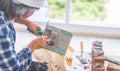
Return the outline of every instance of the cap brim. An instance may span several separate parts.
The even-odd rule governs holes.
[[[26,1],[19,0],[22,4],[32,7],[38,8],[43,7],[48,7],[48,2],[45,0],[45,2],[44,3],[34,2],[36,1],[32,2],[26,0]]]

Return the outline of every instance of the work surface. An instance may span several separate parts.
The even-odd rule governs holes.
[[[84,43],[84,52],[86,52],[90,53],[91,51],[92,46],[92,42],[97,40],[102,41],[103,45],[103,49],[105,53],[105,55],[118,55],[119,57],[120,51],[120,47],[118,46],[120,46],[119,42],[120,44],[120,39],[115,39],[105,38],[91,37],[77,36],[73,36],[72,41],[71,39],[70,46],[72,46],[77,54],[78,52],[79,54],[80,48],[80,41],[83,41]],[[27,32],[17,32],[16,35],[17,33],[16,44],[16,50],[17,52],[21,50],[23,47],[24,49],[24,45],[25,47],[27,43],[28,44],[31,40],[35,38],[35,36]],[[79,61],[75,59],[72,59],[76,61],[73,63],[78,63]],[[75,69],[75,67],[78,67],[76,66],[72,68]],[[75,70],[73,71],[77,71],[79,70]]]

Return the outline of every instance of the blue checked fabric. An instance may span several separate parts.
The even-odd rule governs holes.
[[[15,38],[16,36],[15,31],[13,25],[13,24],[10,20],[4,13],[4,12],[0,7],[0,71],[27,71],[27,69],[29,65],[32,61],[31,52],[32,51],[28,48],[27,47],[22,50],[18,53],[17,54],[14,47],[15,45]]]

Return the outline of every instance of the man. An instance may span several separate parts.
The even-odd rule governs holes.
[[[45,47],[49,41],[49,39],[47,37],[43,36],[38,36],[38,35],[36,31],[37,30],[39,29],[40,31],[40,27],[36,25],[30,21],[25,18],[28,18],[30,16],[38,9],[44,4],[44,0],[0,0],[0,71],[27,71],[27,70],[29,66],[32,62],[32,58],[31,54],[35,49],[39,49]],[[14,28],[13,23],[14,22],[15,22],[19,23],[24,24],[28,27],[33,31],[33,34],[37,35],[38,37],[30,42],[27,46],[18,53],[16,53],[15,49],[14,45],[15,47],[15,37],[16,37]]]

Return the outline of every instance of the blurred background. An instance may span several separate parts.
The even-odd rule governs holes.
[[[45,26],[47,21],[49,20],[49,23],[53,25],[67,30],[73,33],[74,36],[73,37],[70,44],[74,49],[78,50],[80,47],[80,43],[78,42],[83,41],[84,43],[85,51],[89,52],[91,51],[92,43],[93,41],[98,40],[102,41],[103,42],[103,46],[106,54],[115,55],[119,55],[119,53],[120,47],[119,49],[120,43],[119,45],[120,39],[120,4],[120,0],[47,0],[45,4],[45,7],[42,7],[37,11],[30,17],[27,19],[29,19],[37,24],[38,24],[44,29]],[[32,36],[25,32],[21,32],[20,33],[21,29],[19,30],[19,26],[16,28],[20,31],[18,31],[17,36],[18,37],[17,40],[19,41],[16,43],[20,45],[23,44],[23,43],[19,43],[24,39],[19,39],[20,36],[26,37],[26,41],[24,41],[24,43],[26,42],[30,41],[32,38]]]
[[[43,20],[47,18],[48,19],[55,20],[55,21],[67,23],[72,24],[81,24],[80,22],[84,23],[85,22],[90,22],[90,24],[95,23],[104,24],[102,23],[107,24],[120,25],[119,22],[120,22],[119,17],[120,19],[120,1],[118,0],[54,0],[50,1],[52,0],[47,0],[46,5],[46,7],[41,7],[40,10],[36,11],[36,13],[31,17],[30,18],[30,19],[39,20]]]

